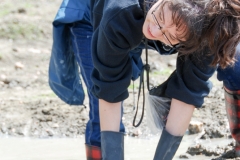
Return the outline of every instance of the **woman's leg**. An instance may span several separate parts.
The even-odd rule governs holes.
[[[93,84],[90,77],[91,77],[91,73],[93,69],[93,65],[91,55],[91,48],[92,30],[92,26],[89,24],[85,22],[78,22],[73,25],[70,29],[71,35],[71,40],[75,56],[78,63],[80,67],[80,72],[87,87],[87,91],[89,99],[89,108],[90,106],[89,115],[89,120],[86,126],[85,138],[87,155],[89,159],[92,158],[97,160],[99,157],[101,153],[100,146],[101,148],[101,132],[100,127],[99,106],[98,100],[90,91],[91,89]],[[121,120],[120,121],[120,131],[125,133],[125,129],[123,124]]]
[[[162,133],[155,153],[154,160],[171,160],[174,156],[181,142],[182,138],[188,127],[195,107],[192,105],[190,105],[175,99],[172,99],[171,106],[167,121],[166,128],[164,128]]]

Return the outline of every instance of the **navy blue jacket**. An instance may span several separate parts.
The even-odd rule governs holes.
[[[72,23],[82,18],[89,19],[94,28],[92,44],[92,55],[95,68],[92,75],[92,79],[94,84],[92,91],[97,98],[103,99],[109,102],[118,102],[128,98],[128,93],[127,89],[130,83],[131,79],[135,79],[139,75],[137,74],[133,77],[134,73],[139,73],[139,71],[135,71],[135,64],[141,69],[140,53],[143,47],[142,42],[143,37],[142,28],[144,21],[143,4],[137,0],[123,0],[119,1],[113,0],[90,0],[90,4],[88,4],[89,0],[64,0],[62,9],[61,7],[54,22],[54,33],[53,37],[55,42],[53,45],[52,57],[62,54],[67,53],[69,44],[65,42],[66,36],[62,34],[68,29],[64,26],[68,23]],[[177,73],[168,84],[166,95],[192,105],[199,107],[203,104],[204,97],[209,93],[211,86],[209,79],[215,71],[215,68],[209,66],[212,58],[207,56],[209,50],[205,49],[206,50],[199,51],[187,57],[183,56],[177,58]],[[62,84],[58,83],[58,87],[54,87],[51,84],[52,79],[50,74],[57,74],[50,71],[49,73],[50,81],[50,85],[56,94],[58,89]],[[162,54],[166,54],[160,44],[158,51]],[[55,62],[55,70],[60,72],[61,64],[58,66]],[[74,75],[76,72],[76,68],[68,71]],[[62,26],[62,30],[59,30],[59,25]],[[61,93],[64,97],[65,93]],[[59,41],[62,43],[55,43]],[[70,80],[68,84],[72,83]],[[88,17],[90,12],[90,18]]]

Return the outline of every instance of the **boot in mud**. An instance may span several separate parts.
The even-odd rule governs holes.
[[[88,144],[85,144],[86,154],[86,156],[87,160],[102,160],[101,152],[101,148],[97,146],[93,146]]]
[[[101,134],[101,140],[102,158],[104,160],[124,160],[124,133],[120,132],[106,131],[102,131]]]
[[[231,159],[238,157],[236,155],[235,149],[231,150],[230,150],[225,153],[224,152],[220,158]]]
[[[162,132],[161,137],[158,144],[157,148],[155,152],[154,160],[172,160],[181,142],[183,136],[174,136],[167,132],[165,128],[164,128]]]
[[[231,134],[234,139],[236,142],[235,149],[236,157],[240,157],[240,90],[236,91],[232,91],[226,88],[224,88],[225,90],[225,103],[226,111],[229,123],[230,129]]]

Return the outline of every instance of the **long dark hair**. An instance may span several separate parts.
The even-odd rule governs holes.
[[[201,49],[203,47],[202,40],[202,33],[204,26],[205,18],[206,20],[205,12],[204,7],[205,9],[205,3],[203,3],[203,0],[165,0],[166,2],[164,3],[168,3],[169,8],[172,12],[172,16],[173,22],[181,33],[181,35],[177,35],[178,41],[180,42],[179,55],[188,55],[193,53],[197,50]]]
[[[218,63],[223,69],[229,65],[233,65],[236,60],[235,57],[236,47],[240,40],[240,0],[164,0],[162,7],[167,4],[172,13],[173,22],[179,30],[184,29],[181,35],[177,35],[177,37],[180,42],[179,55],[189,55],[193,53],[197,50],[200,50],[206,47],[208,47],[210,51],[209,56],[213,56],[212,66],[216,66]],[[186,40],[182,40],[183,37]]]
[[[206,6],[206,12],[208,16],[206,22],[205,22],[207,27],[205,28],[203,32],[203,36],[207,39],[209,47],[214,58],[212,62],[212,66],[213,65],[219,64],[223,69],[229,65],[233,65],[236,60],[235,57],[236,47],[240,41],[240,1],[238,0],[210,0],[208,4]]]
[[[180,19],[182,18],[188,27],[188,34],[186,42],[180,42],[183,46],[180,50],[181,53],[185,54],[190,54],[197,50],[201,49],[207,46],[210,51],[209,55],[214,57],[211,66],[216,66],[218,63],[221,68],[225,68],[230,65],[234,65],[235,60],[236,47],[240,41],[240,0],[184,0],[184,2],[180,0],[174,0],[178,3],[170,5],[173,13],[177,13],[178,16],[172,17],[175,19]],[[189,9],[189,5],[193,7],[190,14],[185,12],[184,9],[185,8]]]

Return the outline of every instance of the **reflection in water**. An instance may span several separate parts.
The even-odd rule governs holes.
[[[84,137],[73,139],[64,138],[60,139],[41,139],[19,138],[0,138],[0,160],[86,160],[85,156]],[[159,136],[155,136],[147,139],[142,139],[129,137],[125,137],[125,160],[152,160],[154,155],[155,149],[159,140]],[[178,155],[185,153],[189,145],[193,144],[194,139],[196,135],[189,136],[185,135],[179,149],[175,156],[174,160],[180,160]],[[228,144],[232,140],[222,139],[211,141],[206,141],[203,145],[214,145],[218,144],[224,145]],[[211,157],[196,156],[198,157],[194,157],[194,160],[203,160],[211,159]]]

